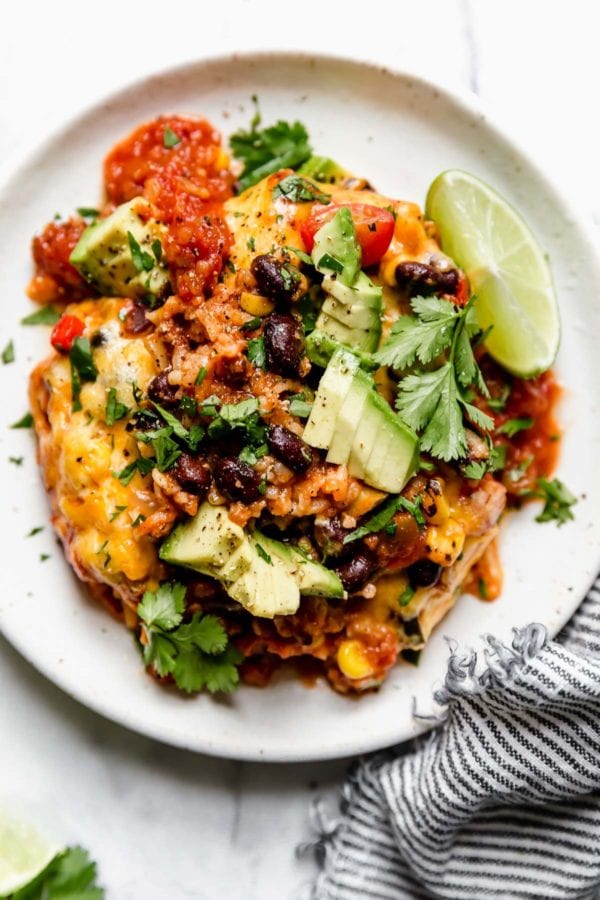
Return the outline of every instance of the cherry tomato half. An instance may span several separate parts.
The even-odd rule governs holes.
[[[55,349],[62,353],[68,353],[71,349],[73,343],[75,339],[83,334],[85,325],[78,317],[71,315],[63,315],[54,327],[51,333],[50,342]]]
[[[308,252],[312,251],[315,233],[325,224],[332,219],[339,209],[344,206],[350,210],[356,230],[357,238],[362,250],[362,266],[366,267],[378,262],[382,258],[389,246],[394,232],[394,218],[391,212],[373,205],[358,203],[348,203],[314,207],[309,217],[300,227],[300,232]]]

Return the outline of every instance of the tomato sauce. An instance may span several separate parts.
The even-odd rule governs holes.
[[[106,200],[101,216],[109,215],[115,207],[142,194],[159,210],[161,220],[168,226],[169,237],[163,250],[171,269],[172,282],[176,293],[185,301],[201,295],[213,288],[222,269],[230,243],[230,235],[222,215],[222,203],[232,195],[233,175],[228,169],[229,159],[222,147],[220,134],[206,120],[175,116],[164,116],[140,126],[110,151],[103,166]],[[71,301],[90,294],[91,289],[69,262],[69,256],[87,225],[82,218],[73,218],[63,222],[51,222],[33,242],[33,254],[37,272],[29,287],[29,295],[38,302]]]

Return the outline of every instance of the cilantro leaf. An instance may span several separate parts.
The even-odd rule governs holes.
[[[132,259],[135,268],[137,272],[149,272],[154,268],[155,262],[153,256],[142,249],[139,243],[131,231],[127,231],[127,236]]]
[[[198,373],[194,382],[195,386],[200,386],[206,378],[207,372],[207,367],[201,367],[198,371]]]
[[[262,545],[257,542],[255,545],[258,554],[260,558],[268,564],[272,565],[272,561],[271,557],[268,553],[262,546]]]
[[[182,623],[185,605],[185,585],[178,584],[161,584],[156,592],[146,591],[137,611],[145,629],[147,639],[143,651],[146,664],[154,667],[159,677],[172,674],[176,684],[182,690],[189,693],[207,689],[211,692],[233,690],[239,682],[239,674],[236,667],[243,657],[236,648],[229,645],[227,633],[217,616],[195,612],[189,622]]]
[[[265,350],[264,337],[260,336],[249,341],[247,347],[247,353],[249,361],[257,368],[264,368],[266,363],[266,355]]]
[[[61,315],[53,306],[43,306],[38,310],[21,319],[21,324],[26,326],[43,324],[48,325],[53,325],[61,319]]]
[[[273,188],[272,193],[273,199],[283,197],[288,200],[296,203],[311,202],[317,202],[326,204],[331,201],[331,197],[327,194],[320,191],[317,186],[304,177],[297,175],[289,175],[284,178]]]
[[[308,418],[312,410],[313,404],[307,401],[304,393],[289,396],[289,412],[293,415],[297,416],[300,418]]]
[[[166,126],[163,133],[163,143],[164,147],[170,149],[176,146],[181,142],[181,138],[168,126]]]
[[[3,364],[9,364],[15,361],[15,357],[14,344],[12,340],[10,340],[2,352],[1,357]]]
[[[254,117],[249,132],[241,129],[230,137],[230,145],[234,157],[244,163],[244,168],[238,182],[239,191],[242,191],[269,175],[283,168],[294,168],[309,158],[312,152],[306,128],[298,121],[291,123],[281,120],[266,128],[260,130],[256,129],[260,122],[260,114]]]
[[[80,394],[81,392],[82,382],[95,382],[98,372],[93,361],[92,350],[88,338],[79,336],[74,340],[69,353],[71,372],[72,398],[72,410],[77,411],[81,410]]]
[[[454,306],[448,301],[430,297],[415,297],[410,303],[417,316],[401,316],[393,326],[389,338],[375,356],[380,365],[389,365],[397,369],[403,369],[412,365],[417,357],[422,364],[429,363],[451,344],[454,326],[458,313]]]
[[[533,418],[529,417],[523,417],[519,418],[515,418],[509,419],[500,426],[496,432],[506,434],[510,439],[518,433],[523,430],[527,430],[533,426],[534,422]]]
[[[83,848],[77,846],[68,848],[54,857],[47,867],[28,884],[11,895],[12,900],[60,900],[103,900],[105,893],[96,883],[96,864],[90,860],[89,855]]]
[[[95,208],[87,207],[78,207],[76,210],[77,214],[83,218],[97,218],[100,214],[99,210]]]
[[[125,487],[130,483],[137,471],[142,477],[149,474],[154,466],[154,460],[145,457],[141,456],[134,460],[121,470],[112,472],[113,476],[117,478]]]
[[[488,400],[488,404],[491,409],[495,411],[502,411],[505,407],[511,390],[509,385],[504,385],[500,393],[497,397],[490,397]]]
[[[555,478],[551,481],[542,477],[538,479],[537,490],[532,494],[539,497],[545,501],[543,510],[536,518],[537,522],[555,521],[559,527],[574,517],[571,507],[577,503],[577,499],[559,479]]]
[[[156,592],[146,591],[137,609],[138,616],[150,627],[154,626],[167,631],[177,627],[181,622],[184,609],[185,595],[186,591],[185,586],[179,583],[170,584],[166,582],[160,585]]]
[[[27,412],[22,418],[18,420],[9,427],[12,429],[17,429],[28,428],[32,427],[33,423],[33,417],[31,413]]]
[[[407,585],[400,595],[398,599],[398,603],[400,607],[407,606],[411,601],[415,593],[415,589],[411,585]]]
[[[105,420],[107,425],[112,426],[117,421],[125,417],[129,411],[129,407],[117,400],[117,395],[115,387],[111,387],[108,392],[107,401],[105,411]]]
[[[372,516],[361,526],[346,536],[343,543],[346,544],[361,539],[369,534],[378,532],[385,529],[389,526],[398,510],[402,508],[411,513],[414,517],[421,530],[425,523],[423,515],[420,509],[421,501],[420,495],[414,503],[399,494],[398,496],[388,498],[378,509],[376,513]]]

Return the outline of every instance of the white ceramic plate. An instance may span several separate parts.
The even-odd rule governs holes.
[[[444,635],[474,646],[485,631],[510,641],[512,627],[539,620],[554,634],[572,613],[600,566],[600,470],[596,463],[600,448],[600,357],[596,340],[600,330],[600,268],[586,227],[517,146],[498,131],[470,99],[459,99],[416,77],[349,61],[287,54],[268,54],[203,62],[145,80],[71,122],[9,179],[0,199],[0,268],[3,298],[0,313],[2,344],[14,337],[17,362],[0,368],[0,465],[3,481],[2,545],[4,562],[0,608],[0,625],[7,638],[45,675],[89,707],[129,727],[174,745],[230,757],[284,761],[337,757],[383,747],[415,735],[426,726],[412,717],[413,697],[421,715],[433,711],[432,688],[443,677],[448,653]],[[34,527],[48,522],[48,506],[36,467],[31,433],[6,429],[26,411],[26,379],[32,364],[47,352],[48,329],[20,327],[17,322],[30,308],[23,291],[30,274],[29,242],[33,233],[55,214],[98,201],[103,154],[137,124],[165,111],[205,115],[226,134],[250,122],[250,95],[258,93],[265,122],[298,117],[307,125],[316,151],[336,158],[353,171],[363,174],[385,193],[423,203],[429,182],[444,168],[461,167],[483,177],[514,203],[538,234],[552,260],[562,313],[563,338],[557,369],[566,390],[561,412],[566,434],[558,473],[580,497],[575,522],[562,528],[534,523],[534,507],[507,517],[502,530],[502,553],[506,577],[502,599],[489,605],[465,595],[443,623],[423,653],[418,669],[399,664],[380,692],[357,699],[341,698],[324,685],[310,689],[284,677],[265,690],[243,688],[230,698],[184,697],[157,685],[144,672],[130,635],[89,600],[64,560],[47,524],[41,535],[24,537]],[[8,456],[26,456],[22,467],[9,463]],[[52,558],[41,563],[39,554],[48,552]]]

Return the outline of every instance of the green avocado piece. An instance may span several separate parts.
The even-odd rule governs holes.
[[[365,273],[361,271],[352,285],[345,284],[338,278],[328,275],[324,277],[322,287],[324,291],[332,296],[342,304],[353,306],[359,303],[362,307],[374,310],[380,315],[382,311],[382,288],[374,283]]]
[[[369,353],[375,351],[379,345],[381,333],[382,289],[371,281],[365,273],[360,272],[353,286],[344,285],[339,279],[327,276],[323,279],[323,288],[327,294],[315,326],[322,332],[340,343],[348,345],[351,349]]]
[[[307,556],[295,546],[268,537],[255,530],[251,540],[259,544],[272,560],[276,558],[282,562],[297,582],[302,595],[318,596],[329,598],[343,598],[345,593],[341,580],[337,574],[320,563]]]
[[[297,169],[298,173],[304,175],[324,184],[338,184],[353,176],[352,174],[330,158],[322,156],[314,155],[307,160]]]
[[[226,507],[209,505],[206,501],[200,507],[195,517],[184,523],[177,525],[160,546],[159,557],[165,562],[193,569],[204,574],[216,577],[216,573],[230,562],[233,556],[247,539],[244,530],[229,518]]]
[[[347,375],[341,391],[334,372],[339,368],[340,350],[332,358],[320,382],[309,420],[311,427],[307,435],[308,425],[303,437],[308,444],[327,450],[327,461],[349,465],[351,473],[373,487],[389,493],[399,493],[416,469],[418,457],[418,439],[377,392],[373,376],[360,369],[357,357],[353,370],[346,365],[351,377],[351,384],[347,385]]]
[[[326,331],[316,327],[306,338],[306,353],[311,362],[325,369],[333,355],[344,343],[358,359],[361,367],[367,371],[372,371],[378,368],[378,364],[369,353],[356,349],[356,344],[363,334],[347,327],[326,316],[323,321]]]
[[[352,285],[359,274],[361,261],[361,249],[357,239],[355,227],[350,211],[347,207],[341,207],[335,215],[316,232],[312,251],[312,259],[316,269],[323,275],[334,275],[346,285]]]
[[[300,601],[300,590],[296,580],[288,571],[286,566],[274,556],[268,561],[261,557],[255,549],[252,567],[232,583],[225,586],[228,594],[254,616],[273,619],[276,615],[292,615],[297,611]]]
[[[354,373],[359,367],[359,360],[351,353],[340,347],[333,355],[321,379],[303,435],[303,439],[311,446],[327,450],[332,439],[339,410],[352,383]]]
[[[327,461],[339,465],[347,465],[348,463],[357,431],[362,428],[362,421],[363,411],[368,401],[369,394],[372,389],[373,382],[370,376],[360,370],[355,373],[352,385],[346,396],[337,416],[333,437],[330,443],[327,455]]]
[[[169,289],[169,274],[162,250],[167,234],[166,226],[159,222],[155,215],[148,216],[148,211],[154,209],[143,197],[137,197],[117,207],[111,215],[88,226],[70,255],[70,262],[79,273],[103,295],[145,299],[149,295],[153,298],[161,298]]]

